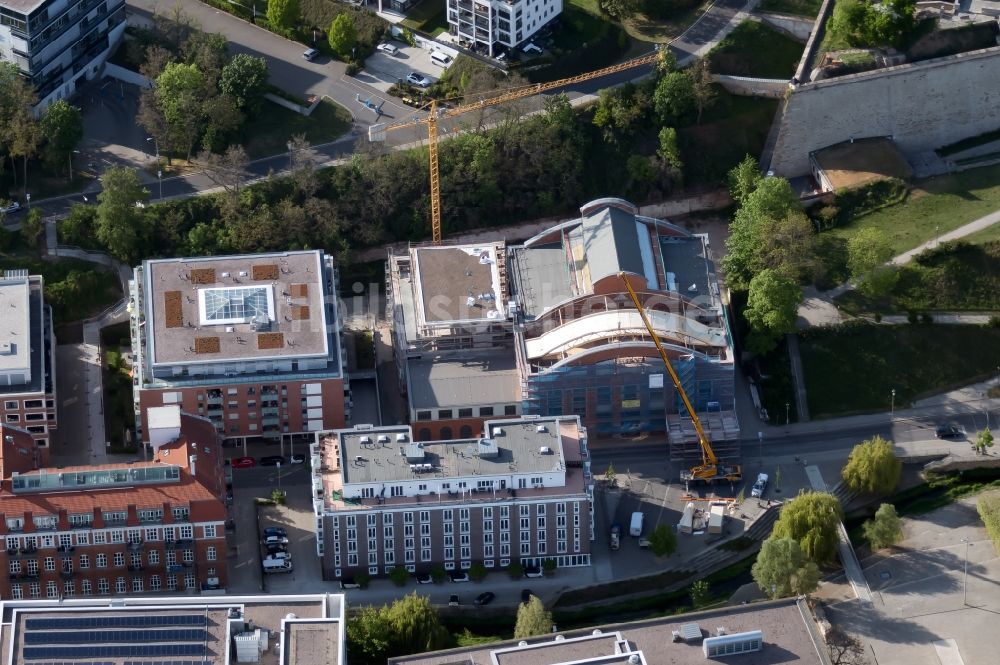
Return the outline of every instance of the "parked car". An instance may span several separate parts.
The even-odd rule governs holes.
[[[460,605],[460,600],[458,594],[452,594],[449,599],[448,606],[456,607]]]
[[[317,49],[309,48],[303,52],[302,56],[305,60],[310,61],[315,60],[318,56],[320,52]]]
[[[621,537],[621,526],[618,524],[614,524],[611,526],[610,537],[610,549],[615,551],[620,549]]]
[[[340,587],[342,590],[349,589],[360,589],[361,585],[350,578],[346,578],[340,581]]]
[[[278,527],[268,527],[263,530],[262,534],[265,538],[270,536],[287,537],[287,532],[284,528]]]
[[[283,559],[288,560],[292,560],[292,556],[288,551],[281,549],[283,550],[271,551],[269,549],[269,555],[265,558],[275,560],[281,560]]]
[[[531,589],[523,589],[520,596],[521,602],[526,604],[530,601],[530,597],[533,595]]]
[[[268,456],[264,456],[260,458],[258,463],[262,466],[275,466],[281,464],[286,464],[286,460],[283,456],[279,455],[270,455]]]
[[[3,213],[8,214],[15,213],[21,209],[20,202],[12,201],[2,206],[0,209]]]
[[[256,462],[253,457],[239,457],[234,459],[230,462],[231,468],[251,468],[256,466]]]
[[[452,582],[459,583],[469,582],[470,578],[468,574],[464,572],[457,572],[451,574],[450,578]]]
[[[751,496],[755,498],[761,498],[765,492],[769,477],[767,473],[759,473],[757,478],[751,490]]]
[[[292,454],[289,459],[291,464],[304,464],[307,457],[303,454]]]
[[[416,580],[418,584],[429,584],[433,583],[433,577],[429,574],[417,575]]]
[[[430,80],[423,76],[415,72],[412,72],[407,75],[406,79],[410,84],[425,88],[430,86],[431,84]]]
[[[647,549],[650,547],[650,543],[649,539],[644,538],[640,538],[638,542],[638,545],[640,548]]]
[[[936,437],[941,439],[954,438],[965,438],[966,434],[965,428],[955,422],[938,424],[935,431]]]
[[[482,606],[487,605],[495,599],[495,594],[492,592],[483,592],[476,597],[474,603],[477,606]]]
[[[537,566],[526,566],[524,569],[524,573],[525,577],[532,578],[541,578],[544,576],[544,572],[542,568]]]
[[[377,49],[389,55],[394,56],[398,54],[399,49],[395,46],[389,43],[384,42],[377,45]]]
[[[283,545],[287,545],[289,541],[288,541],[287,537],[279,536],[267,536],[264,541],[264,545],[268,547],[272,546]]]

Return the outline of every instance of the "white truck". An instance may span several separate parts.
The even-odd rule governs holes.
[[[263,572],[268,574],[275,573],[291,573],[294,569],[291,559],[276,559],[268,557],[263,560],[262,564]]]
[[[642,535],[644,520],[644,513],[640,511],[632,512],[631,518],[629,534],[634,537],[638,537]]]

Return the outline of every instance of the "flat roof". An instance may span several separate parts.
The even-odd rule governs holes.
[[[660,236],[659,243],[667,284],[667,291],[675,291],[680,295],[690,299],[701,297],[712,297],[709,274],[710,261],[707,256],[707,249],[703,238],[698,236]]]
[[[472,353],[464,358],[449,355],[423,358],[407,362],[409,378],[409,400],[412,409],[444,408],[468,406],[519,403],[521,399],[520,381],[513,350]]]
[[[27,379],[31,373],[31,327],[30,286],[28,277],[6,277],[0,270],[0,326],[0,384],[7,383],[2,375],[10,373],[16,374],[23,373]]]
[[[497,253],[495,244],[488,243],[480,245],[448,246],[444,247],[422,247],[412,250],[414,261],[415,286],[418,290],[417,300],[420,305],[420,320],[427,323],[484,319],[503,319],[506,305],[500,284]]]
[[[521,304],[527,317],[536,318],[552,307],[568,300],[574,296],[567,252],[562,243],[550,243],[544,245],[512,248],[511,257],[515,267],[516,288],[521,297]]]
[[[600,626],[601,635],[593,636],[593,628],[528,639],[526,647],[513,640],[489,645],[389,658],[389,665],[453,665],[457,663],[472,665],[553,665],[559,663],[579,663],[619,656],[616,642],[628,653],[638,653],[644,665],[703,665],[707,662],[724,662],[731,665],[777,665],[794,661],[802,665],[822,665],[827,660],[819,655],[817,647],[823,648],[815,623],[804,600],[785,599],[642,621]],[[728,655],[719,661],[706,658],[702,649],[702,640],[673,643],[672,632],[689,623],[697,623],[703,637],[714,636],[720,627],[730,634],[760,630],[763,634],[763,650],[756,652]],[[625,645],[616,640],[619,633]]]
[[[144,262],[144,294],[151,363],[157,365],[216,363],[237,360],[288,359],[307,356],[326,356],[329,352],[327,298],[326,272],[321,250],[267,254],[151,260]]]
[[[912,176],[912,169],[893,141],[884,137],[875,137],[843,142],[814,152],[812,156],[817,166],[823,171],[834,190],[859,186],[875,180],[892,177],[906,180]]]
[[[285,623],[287,640],[286,647],[286,663],[292,663],[296,665],[341,665],[340,652],[340,641],[337,626],[325,621],[292,620]]]
[[[532,473],[563,472],[566,468],[560,429],[557,418],[533,419],[498,422],[485,433],[496,445],[496,457],[487,457],[480,454],[484,447],[480,439],[424,442],[418,445],[423,457],[419,463],[432,465],[430,470],[417,473],[411,469],[411,463],[406,456],[408,443],[417,447],[407,435],[407,441],[397,441],[397,434],[409,435],[408,427],[396,427],[338,431],[342,460],[343,484],[354,484],[414,480],[421,476],[434,477],[461,477],[503,475]]]
[[[30,381],[22,384],[6,385],[6,381],[0,380],[0,395],[32,394],[52,392],[54,368],[48,367],[49,362],[46,353],[46,320],[44,315],[45,307],[43,296],[43,279],[39,276],[25,276],[27,271],[6,271],[7,279],[20,280],[23,276],[27,281],[28,302],[27,307],[27,329],[23,329],[23,323],[19,320],[14,328],[6,328],[6,313],[25,309],[23,302],[20,306],[10,307],[11,300],[4,301],[0,297],[0,307],[4,309],[0,313],[0,342],[15,340],[13,346],[19,357],[23,350],[27,353],[30,366]],[[18,302],[22,292],[19,287],[16,291]],[[0,373],[14,370],[0,369]],[[12,273],[18,277],[11,277]]]

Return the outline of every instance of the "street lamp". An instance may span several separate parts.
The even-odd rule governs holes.
[[[290,172],[294,170],[293,143],[290,139],[286,144],[289,152],[289,170]]]
[[[786,428],[789,424],[790,420],[790,403],[786,401]]]
[[[158,146],[158,140],[153,137],[150,137],[146,139],[147,142],[154,141],[154,144],[156,153],[157,173],[159,189],[159,199],[163,199],[162,188],[162,172],[160,162],[160,158]]]
[[[962,538],[961,542],[965,543],[966,547],[965,549],[964,570],[963,593],[963,606],[967,606],[967,589],[968,567],[968,550],[972,543],[968,538]]]
[[[80,150],[71,150],[68,154],[69,176],[69,180],[72,184],[73,176],[73,169],[72,164],[73,154],[80,154]]]
[[[891,389],[891,403],[890,420],[894,420],[894,403],[895,393],[896,393],[895,389]]]

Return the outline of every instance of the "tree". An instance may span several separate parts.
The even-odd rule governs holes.
[[[988,448],[994,447],[994,437],[989,429],[983,429],[977,433],[977,435],[974,446],[978,454],[986,454]]]
[[[409,574],[405,567],[397,565],[393,567],[389,574],[389,579],[398,587],[404,587],[409,578]]]
[[[648,108],[648,96],[632,84],[626,84],[618,88],[607,88],[599,91],[598,103],[593,116],[593,123],[604,130],[605,136],[610,139],[616,139],[618,135],[627,136],[633,133],[638,123],[642,121]]]
[[[139,67],[139,73],[151,81],[155,81],[163,71],[168,63],[174,59],[174,54],[168,49],[162,46],[154,44],[146,47],[142,57],[142,63]]]
[[[762,178],[757,160],[748,153],[743,160],[735,167],[729,171],[727,177],[730,195],[735,202],[742,205],[750,195],[757,187]]]
[[[878,435],[864,441],[853,448],[845,465],[842,470],[842,477],[848,487],[855,491],[883,494],[888,494],[895,489],[900,479],[902,464],[895,454],[891,443]]]
[[[266,60],[262,57],[255,57],[245,53],[237,53],[222,69],[219,80],[219,88],[221,92],[235,100],[238,108],[252,116],[260,110],[261,101],[267,89],[269,73]]]
[[[216,185],[221,186],[229,197],[237,197],[247,176],[247,167],[249,163],[249,159],[242,145],[230,145],[223,155],[207,152],[200,153],[197,158],[199,165],[203,167],[205,173]]]
[[[519,604],[514,634],[514,638],[517,639],[550,633],[553,625],[553,621],[550,612],[546,611],[540,599],[532,594],[527,603]]]
[[[711,106],[717,96],[715,85],[708,60],[700,57],[691,68],[690,72],[694,105],[697,111],[696,123],[700,124],[703,112]]]
[[[392,656],[418,653],[440,649],[446,646],[450,637],[446,629],[441,625],[438,613],[428,597],[413,592],[403,598],[395,601],[389,607],[385,615],[391,627],[394,638]]]
[[[693,609],[699,609],[708,603],[711,599],[709,583],[705,580],[699,580],[692,583],[689,591],[692,602]]]
[[[664,524],[659,524],[652,532],[649,537],[650,549],[655,556],[668,556],[676,550],[677,542],[676,534],[673,529]]]
[[[20,233],[27,244],[36,248],[38,244],[45,232],[44,222],[42,218],[41,210],[37,207],[29,210],[21,225]]]
[[[902,522],[898,515],[894,505],[882,502],[873,519],[865,521],[863,525],[863,531],[873,550],[892,546],[902,538],[903,532]]]
[[[750,282],[748,300],[744,315],[751,327],[752,332],[748,340],[748,350],[758,354],[767,352],[776,347],[780,339],[786,335],[794,332],[797,318],[797,310],[802,294],[801,288],[790,278],[773,269],[768,268],[754,276]]]
[[[204,132],[201,143],[204,149],[219,152],[226,146],[236,142],[240,138],[237,133],[244,123],[246,117],[239,109],[235,99],[225,94],[221,94],[207,98],[202,107],[204,121]]]
[[[45,161],[54,169],[65,165],[69,167],[70,178],[72,170],[70,161],[74,150],[83,136],[83,123],[80,109],[70,104],[64,99],[59,99],[50,104],[42,114],[40,123],[42,133],[47,139],[44,150]]]
[[[772,532],[772,538],[790,538],[796,541],[805,555],[815,562],[826,562],[834,557],[838,540],[838,527],[842,517],[842,510],[839,502],[832,494],[819,492],[803,492],[783,506]]]
[[[678,146],[676,129],[669,127],[662,127],[658,134],[659,144],[657,153],[666,165],[678,171],[682,170],[683,166],[680,150]]]
[[[609,487],[615,487],[617,484],[617,475],[613,463],[610,463],[604,473],[604,479]]]
[[[825,634],[825,640],[828,647],[832,665],[867,665],[864,648],[860,641],[838,628],[832,628]]]
[[[347,648],[351,662],[384,663],[390,648],[392,638],[390,626],[384,617],[385,608],[376,608],[372,606],[367,606],[362,608],[360,612],[350,618],[347,624]]]
[[[786,537],[776,537],[772,534],[762,545],[751,571],[752,577],[762,591],[771,598],[775,599],[794,595],[811,593],[818,586],[820,574],[817,564],[806,557],[796,540]]]
[[[447,573],[443,565],[437,564],[432,567],[430,571],[430,576],[434,583],[442,583],[447,577]]]
[[[149,192],[142,187],[136,170],[118,166],[112,166],[101,177],[102,190],[97,197],[98,201],[95,230],[96,239],[115,257],[123,261],[132,261],[136,256],[140,234],[139,229],[142,218],[142,210],[135,204],[147,200]]]
[[[468,574],[471,581],[480,582],[487,576],[488,572],[483,563],[477,561],[472,564],[468,570]]]
[[[599,0],[599,6],[602,11],[608,15],[620,21],[629,18],[638,12],[640,8],[640,0]]]
[[[512,562],[507,569],[507,571],[511,579],[518,580],[522,578],[524,574],[524,569],[522,565],[517,562]]]
[[[300,12],[298,0],[268,0],[266,15],[268,21],[271,25],[281,29],[290,29],[294,27],[299,20]]]
[[[93,243],[94,229],[96,225],[96,208],[88,205],[75,204],[70,207],[68,214],[57,224],[57,234],[59,243],[80,246],[86,246]]]
[[[851,278],[858,283],[858,289],[867,296],[877,298],[885,296],[894,286],[899,275],[894,266],[885,264],[893,257],[893,249],[885,233],[880,228],[870,227],[861,230],[849,239],[847,244],[848,264]]]
[[[653,94],[654,110],[661,123],[667,125],[677,125],[686,118],[694,108],[694,86],[692,78],[686,72],[672,71],[663,75],[657,83]]]
[[[336,16],[332,22],[328,34],[328,41],[330,46],[341,59],[346,60],[352,56],[352,50],[357,44],[358,35],[356,27],[352,17],[349,13],[345,12]]]
[[[207,91],[214,92],[223,68],[230,61],[227,37],[221,33],[209,33],[198,30],[191,33],[184,42],[181,48],[181,54],[184,62],[195,66],[202,73]]]
[[[163,116],[171,146],[185,151],[189,160],[198,136],[203,129],[202,123],[203,105],[205,97],[204,76],[195,64],[169,63],[156,81],[155,96],[157,104]]]

